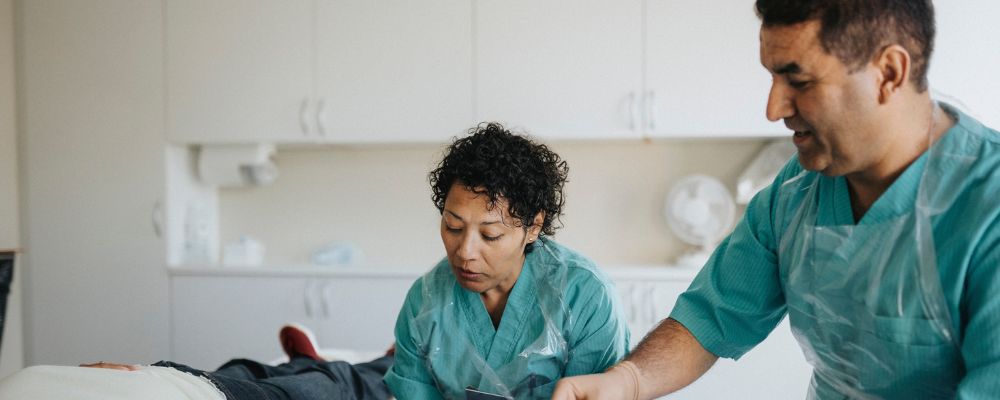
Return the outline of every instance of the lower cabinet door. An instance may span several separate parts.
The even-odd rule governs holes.
[[[316,281],[317,294],[321,305],[318,318],[313,318],[321,346],[325,348],[343,349],[364,352],[384,352],[393,344],[395,322],[408,290],[416,278],[390,278],[369,278],[362,280],[329,279]]]
[[[173,361],[201,369],[213,370],[231,358],[247,358],[263,362],[274,362],[285,355],[277,338],[281,325],[292,322],[304,325],[313,331],[321,348],[349,350],[359,352],[378,352],[386,350],[393,343],[395,321],[407,291],[414,279],[406,277],[339,277],[335,278],[252,276],[174,276],[172,280],[172,327]]]
[[[763,400],[804,398],[811,376],[812,368],[805,360],[786,319],[782,321],[769,337],[739,360],[720,359],[707,373],[687,388],[667,397],[671,399],[756,399]],[[632,332],[632,345],[634,346],[663,319],[668,317],[678,298],[687,288],[690,282],[685,280],[647,280],[618,280],[615,285],[619,293],[623,310]]]
[[[308,324],[316,306],[308,302],[309,279],[298,278],[250,277],[182,276],[172,278],[172,353],[175,361],[200,369],[213,370],[229,359],[236,358],[248,358],[265,362],[273,360],[283,354],[278,339],[278,330],[284,323],[293,322]]]

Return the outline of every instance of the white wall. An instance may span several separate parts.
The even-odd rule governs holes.
[[[19,224],[17,190],[17,150],[15,111],[14,33],[12,0],[0,0],[0,249],[16,247],[19,242],[18,237]]]
[[[443,256],[438,231],[439,216],[431,202],[427,175],[441,155],[441,147],[428,145],[416,147],[340,147],[316,149],[283,149],[275,156],[281,175],[271,187],[220,190],[221,236],[223,243],[235,240],[241,234],[247,233],[265,243],[268,264],[298,264],[307,262],[309,253],[326,243],[336,241],[353,241],[364,251],[368,265],[426,268]],[[702,173],[717,177],[733,190],[738,176],[763,145],[763,140],[732,140],[676,141],[554,142],[549,145],[569,163],[570,171],[563,229],[558,230],[555,238],[584,252],[603,265],[640,264],[667,264],[689,247],[673,237],[663,220],[663,200],[671,184],[688,173]]]
[[[15,116],[15,81],[13,0],[0,0],[0,250],[19,247],[19,234],[16,121]],[[8,302],[2,343],[0,343],[0,378],[21,368],[23,364],[23,348],[21,312],[21,291],[20,278],[22,274],[17,265],[15,272],[15,279]]]
[[[34,0],[17,2],[18,86],[18,118],[21,143],[23,248],[26,364],[73,364],[103,360],[149,363],[169,356],[168,282],[164,265],[165,247],[153,228],[152,216],[165,191],[165,167],[162,3],[158,0]]]

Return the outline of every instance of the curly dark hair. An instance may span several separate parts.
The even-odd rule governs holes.
[[[532,225],[537,214],[543,211],[544,219],[540,232],[544,235],[552,235],[560,227],[564,199],[563,189],[568,177],[568,164],[545,145],[533,141],[524,135],[512,133],[499,123],[490,122],[481,124],[469,130],[468,136],[456,139],[446,150],[445,155],[436,168],[429,175],[433,201],[439,212],[443,212],[447,194],[454,184],[461,184],[470,190],[487,196],[490,207],[495,207],[500,199],[506,200],[509,214],[526,229]],[[531,252],[532,243],[527,244],[525,252]],[[556,226],[555,221],[560,221],[560,226]]]
[[[857,70],[888,45],[899,44],[906,49],[912,59],[911,81],[921,93],[927,89],[927,71],[934,45],[935,28],[934,9],[931,0],[757,0],[755,7],[764,27],[790,25],[811,20],[819,20],[821,24],[819,38],[824,50],[834,55],[852,71]]]

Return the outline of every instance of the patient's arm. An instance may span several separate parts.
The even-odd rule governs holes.
[[[113,369],[118,370],[129,371],[133,371],[138,370],[138,366],[134,365],[123,364],[113,363],[108,363],[102,361],[90,364],[83,364],[79,365],[80,367],[95,368]]]

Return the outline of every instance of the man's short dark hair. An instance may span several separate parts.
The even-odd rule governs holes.
[[[875,55],[889,45],[899,44],[908,51],[912,61],[911,80],[920,92],[927,90],[927,71],[932,52],[935,33],[934,10],[931,0],[756,0],[756,11],[764,27],[790,25],[811,20],[819,20],[821,25],[819,36],[820,42],[827,52],[839,58],[851,71],[855,71],[873,59]]]
[[[432,200],[439,211],[443,211],[446,197],[454,183],[462,184],[468,189],[486,196],[492,208],[501,198],[507,201],[509,215],[524,228],[533,225],[535,216],[540,212],[544,212],[544,220],[541,226],[541,234],[552,235],[558,227],[554,223],[561,216],[564,203],[563,188],[568,176],[568,166],[558,155],[543,144],[537,143],[523,135],[514,134],[498,123],[483,123],[470,130],[469,135],[457,139],[447,148],[445,156],[429,176],[432,192]],[[531,252],[532,243],[527,243],[526,252]]]

